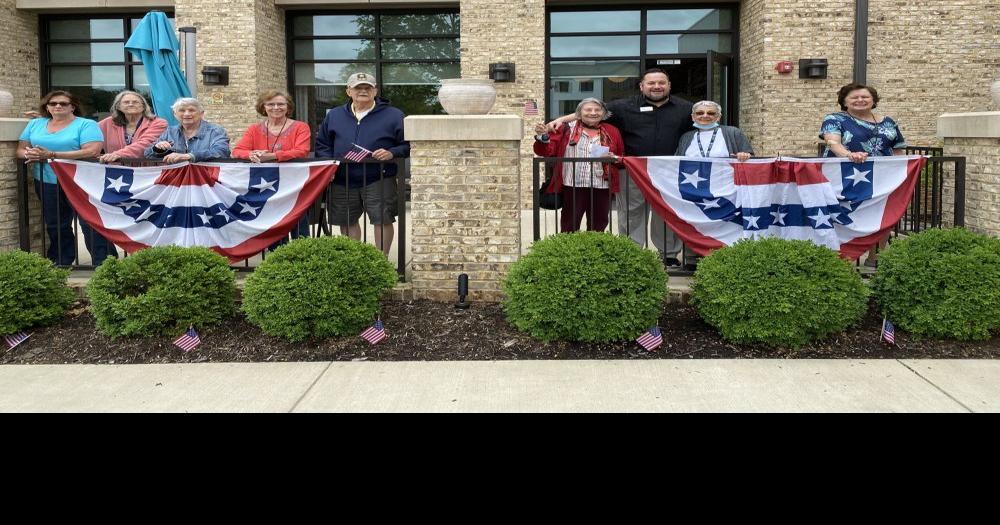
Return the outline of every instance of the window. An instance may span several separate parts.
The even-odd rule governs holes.
[[[91,17],[75,16],[44,17],[41,22],[43,75],[43,91],[64,90],[71,92],[81,100],[81,113],[88,118],[99,119],[108,116],[114,96],[123,89],[132,89],[144,94],[147,98],[151,95],[142,62],[125,51],[124,45],[144,15],[131,15]]]
[[[640,72],[650,67],[663,67],[671,77],[672,93],[682,98],[702,99],[707,96],[708,50],[723,54],[738,53],[736,36],[738,4],[732,3],[710,8],[690,8],[676,7],[636,8],[630,10],[567,7],[552,8],[548,13],[548,69],[550,92],[548,98],[547,117],[552,118],[565,114],[578,100],[591,96],[607,101],[636,95]]]
[[[458,12],[439,12],[411,13],[383,12],[351,14],[345,13],[289,15],[290,82],[296,103],[296,118],[308,122],[315,131],[329,109],[347,102],[346,79],[357,71],[375,74],[379,82],[380,95],[407,114],[434,114],[443,112],[437,98],[440,79],[459,78],[461,74],[459,45],[460,21]]]

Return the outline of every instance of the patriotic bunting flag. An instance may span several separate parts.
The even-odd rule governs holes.
[[[251,257],[286,236],[321,194],[332,179],[337,166],[335,161],[292,163],[187,163],[150,167],[124,167],[77,161],[59,161],[51,164],[72,206],[85,221],[105,237],[130,253],[146,247],[168,245],[209,247],[235,262]]]
[[[627,157],[623,159],[633,179],[656,211],[687,245],[700,255],[706,255],[715,249],[747,238],[776,237],[808,240],[830,248],[853,260],[870,249],[900,220],[908,205],[921,169],[927,160],[922,156],[873,157],[860,164],[844,159],[754,159],[744,162],[721,158],[669,157]]]

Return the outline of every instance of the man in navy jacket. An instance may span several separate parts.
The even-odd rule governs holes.
[[[391,106],[388,101],[377,97],[378,91],[375,77],[365,73],[355,73],[348,78],[347,93],[352,102],[329,110],[317,134],[315,152],[316,157],[344,157],[358,146],[370,151],[373,159],[383,161],[409,156],[410,145],[403,139],[403,112]],[[375,242],[387,256],[394,236],[393,224],[397,213],[396,165],[389,165],[343,163],[335,176],[330,215],[330,223],[340,226],[341,233],[359,241],[362,233],[359,221],[363,210],[375,228]]]

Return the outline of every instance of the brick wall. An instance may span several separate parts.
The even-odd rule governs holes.
[[[825,114],[840,110],[836,103],[836,91],[853,77],[854,2],[850,0],[835,0],[819,3],[802,0],[747,0],[742,7],[741,39],[741,125],[750,137],[758,155],[815,155],[818,130]],[[829,65],[827,79],[798,79],[798,61],[802,58],[827,58]],[[772,68],[780,60],[792,60],[797,68],[792,74],[780,74]]]
[[[0,60],[0,89],[11,92],[14,97],[12,114],[0,114],[0,118],[11,117],[20,117],[23,110],[37,106],[40,92],[39,82],[38,27],[38,18],[36,14],[15,9],[16,0],[0,0],[0,48],[3,54],[3,60]]]
[[[500,280],[519,255],[521,242],[519,190],[520,186],[519,165],[521,160],[518,121],[496,116],[489,121],[457,117],[407,117],[407,130],[411,144],[412,195],[411,278],[414,297],[446,301],[455,300],[457,277],[464,272],[469,276],[469,299],[479,301],[495,301],[501,298]]]
[[[930,2],[917,2],[897,0],[871,0],[869,15],[869,55],[868,82],[878,89],[882,99],[879,110],[897,120],[908,142],[915,145],[942,145],[935,135],[937,116],[944,113],[986,111],[990,108],[989,84],[1000,77],[1000,4],[995,0],[949,0]]]
[[[945,155],[966,157],[966,174],[965,227],[971,230],[1000,237],[1000,138],[960,138],[948,137],[943,140]],[[954,201],[954,179],[949,169],[945,179],[944,209],[949,219],[953,217]]]
[[[15,163],[17,141],[2,141],[0,145],[0,251],[7,251],[19,248],[19,207],[17,195],[17,167]],[[32,224],[31,231],[32,250],[42,253],[42,233],[40,211],[40,203],[29,185],[28,189],[29,199],[29,213]]]
[[[516,83],[497,83],[497,101],[490,113],[518,115],[524,118],[526,135],[521,143],[522,206],[527,210],[531,207],[532,129],[536,123],[543,122],[544,116],[523,117],[523,108],[525,100],[535,100],[541,109],[545,107],[545,0],[509,0],[502,2],[491,0],[462,0],[460,5],[461,15],[461,71],[464,78],[488,78],[489,63],[512,62],[516,64]]]
[[[175,4],[175,18],[178,27],[193,26],[197,28],[197,66],[199,73],[204,66],[229,66],[229,86],[204,86],[199,75],[198,97],[206,106],[206,119],[224,126],[229,133],[232,143],[236,143],[249,124],[261,120],[254,108],[257,97],[264,89],[277,87],[282,89],[286,88],[284,14],[274,6],[274,0],[217,0],[210,2],[198,0],[177,0]]]

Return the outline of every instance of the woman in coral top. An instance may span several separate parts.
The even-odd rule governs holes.
[[[231,153],[232,158],[248,159],[252,162],[280,162],[307,157],[310,151],[311,132],[307,124],[289,117],[294,111],[294,104],[288,94],[276,90],[267,90],[258,97],[256,107],[257,113],[266,118],[263,122],[251,125]]]
[[[98,159],[103,163],[116,162],[123,158],[143,158],[145,149],[154,143],[159,136],[165,131],[168,125],[167,121],[154,115],[144,96],[134,91],[124,90],[115,97],[111,109],[111,116],[100,121],[98,125],[104,137],[104,153]]]
[[[254,163],[271,162],[280,162],[307,157],[311,150],[311,131],[308,125],[304,122],[291,119],[289,115],[294,113],[295,106],[290,96],[286,93],[276,90],[267,90],[258,97],[255,109],[259,115],[266,117],[264,121],[250,126],[232,151],[232,158],[247,159]],[[292,238],[309,237],[309,215],[307,211],[291,234]],[[279,240],[272,248],[284,242]]]

